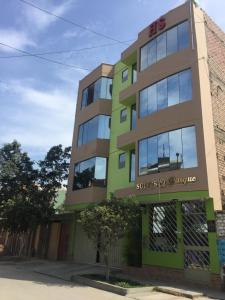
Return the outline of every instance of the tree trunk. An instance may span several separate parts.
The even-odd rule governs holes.
[[[104,255],[104,257],[106,268],[106,281],[109,281],[110,277],[110,266],[109,253],[108,253]]]

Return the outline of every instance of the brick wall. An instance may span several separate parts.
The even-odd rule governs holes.
[[[205,14],[205,26],[207,42],[208,52],[208,57],[209,75],[211,87],[212,103],[213,114],[215,133],[215,139],[217,155],[219,173],[219,177],[221,193],[224,207],[225,205],[225,34],[213,21],[209,16]]]

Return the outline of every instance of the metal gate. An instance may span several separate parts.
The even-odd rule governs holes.
[[[209,254],[208,231],[205,203],[205,202],[198,200],[193,201],[188,201],[182,202],[182,206],[183,232],[184,254],[184,264],[186,270],[201,270],[208,271],[210,263]]]

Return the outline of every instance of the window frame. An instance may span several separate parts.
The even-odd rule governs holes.
[[[139,72],[145,71],[145,70],[161,60],[157,60],[157,38],[165,33],[166,33],[166,56],[163,58],[167,58],[169,56],[179,52],[190,47],[191,40],[189,39],[191,38],[190,33],[190,21],[189,19],[185,19],[178,23],[171,26],[172,27],[166,28],[162,31],[158,32],[157,34],[152,37],[145,43],[139,48],[140,55],[139,56]],[[178,26],[186,22],[188,22],[189,34],[188,36],[189,40],[189,47],[187,48],[183,48],[179,49],[179,41],[177,41],[178,48],[177,52],[172,53],[168,55],[167,54],[167,32],[175,27],[177,27],[177,40],[178,38]],[[156,61],[143,69],[141,69],[141,56],[142,58],[141,52],[142,48],[143,48],[151,42],[154,40],[156,40]],[[148,61],[148,57],[147,55],[147,59]]]
[[[190,67],[183,69],[175,73],[170,74],[170,75],[155,82],[150,85],[145,87],[141,90],[139,92],[139,100],[138,98],[139,103],[139,107],[138,118],[141,119],[145,117],[149,116],[153,114],[161,111],[170,107],[180,104],[193,100],[193,71],[191,65]],[[142,116],[140,115],[141,111],[141,92],[144,92],[142,91],[147,90],[147,95],[148,93],[148,89],[154,86],[156,85],[156,92],[157,110],[151,113],[145,113],[144,116]],[[181,90],[180,78],[180,74],[187,71],[190,71],[191,75],[191,92],[192,96],[191,99],[187,99],[184,101],[180,102],[181,100],[181,94],[180,90]],[[178,86],[179,98],[179,102],[175,104],[169,105],[169,96],[168,79],[176,75],[178,75]],[[158,96],[158,91],[157,93],[158,88],[158,84],[163,81],[165,81],[166,79],[166,83],[167,87],[166,86],[167,94],[167,106],[163,108],[159,109]]]
[[[122,83],[123,83],[128,80],[129,76],[129,71],[127,67],[126,69],[124,69],[121,73],[121,77]],[[125,77],[124,75],[125,73]]]
[[[129,182],[135,182],[136,180],[136,154],[135,149],[131,149],[129,155],[130,153],[130,159],[129,174]],[[133,154],[135,158],[134,165],[134,180],[131,179],[132,175],[131,177],[132,173],[131,172],[132,170],[132,156]]]
[[[97,139],[101,139],[101,140],[103,139],[98,137],[99,131],[99,121],[98,119],[98,123],[97,138],[95,139],[93,139],[85,143],[83,143],[84,128],[84,125],[96,118],[98,118],[102,116],[107,117],[109,117],[109,130],[110,132],[111,131],[111,115],[110,115],[101,114],[97,115],[78,125],[80,126],[78,126],[77,139],[76,146],[79,147],[83,146],[81,145],[86,145],[92,141],[96,140]],[[81,137],[82,142],[80,145],[79,143],[79,139],[80,141],[79,137],[80,131],[82,126],[83,126],[82,133],[82,139]],[[109,131],[109,137],[107,140],[111,139],[110,138],[110,133]]]
[[[118,156],[118,169],[124,169],[126,165],[126,154],[124,151],[122,154],[121,152]],[[122,163],[121,161],[121,157],[124,157],[124,161]]]
[[[112,83],[110,85],[110,91],[111,97],[110,99],[104,98],[98,98],[96,99],[101,99],[112,100],[112,90],[113,78],[106,76],[100,76],[100,77],[90,84],[84,88],[82,90],[81,95],[80,110],[82,110],[90,105],[96,101],[95,99],[94,101],[95,89],[95,85],[97,81],[103,78],[110,79],[112,80]],[[91,89],[92,86],[93,88],[93,99],[92,99],[93,101],[88,104],[88,98],[89,92],[89,88]],[[83,100],[83,94],[85,91],[86,89],[87,91],[87,95],[86,104],[84,107],[83,103],[82,98]]]
[[[148,139],[150,138],[157,137],[157,154],[158,152],[158,137],[160,134],[167,133],[169,134],[171,132],[188,128],[195,128],[195,138],[196,162],[196,166],[192,167],[189,167],[185,168],[184,166],[178,169],[175,169],[175,171],[180,170],[190,169],[194,168],[198,168],[199,166],[198,148],[197,141],[197,132],[196,128],[197,128],[195,124],[192,125],[184,127],[180,127],[169,131],[162,132],[158,134],[143,138],[139,140],[138,141],[138,149],[136,157],[138,165],[138,171],[137,176],[145,176],[160,173],[164,173],[174,171],[173,169],[167,171],[163,171],[159,172],[160,171],[154,172],[149,172],[145,174],[140,174],[140,143],[143,141],[147,141],[147,145],[148,143]],[[184,133],[181,133],[181,137],[182,147],[183,149],[183,138],[182,134]],[[148,162],[148,149],[147,151],[147,164]],[[169,142],[169,148],[170,146],[170,140]],[[182,155],[183,157],[183,152]],[[184,162],[183,163],[184,165]]]
[[[87,159],[82,160],[77,162],[73,164],[73,181],[72,190],[75,191],[84,190],[82,189],[91,188],[89,187],[84,187],[79,189],[75,189],[74,187],[75,183],[74,185],[75,179],[75,169],[77,165],[82,163],[83,162],[88,161],[94,158],[95,160],[95,167],[96,165],[96,158],[104,158],[106,163],[105,176],[105,180],[104,178],[105,184],[103,186],[93,185],[90,187],[94,187],[96,186],[104,188],[106,188],[107,184],[108,174],[108,159],[107,157],[99,156],[92,156]],[[94,169],[94,173],[95,175],[95,171]]]
[[[126,121],[127,119],[127,115],[128,113],[127,108],[124,108],[120,110],[120,123],[122,123]],[[125,116],[121,115],[125,112],[126,112],[126,115]]]

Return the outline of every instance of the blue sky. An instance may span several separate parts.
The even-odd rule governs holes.
[[[34,57],[11,57],[22,53],[0,45],[0,145],[17,139],[33,159],[37,160],[41,158],[51,146],[59,144],[71,145],[75,111],[77,91],[79,80],[86,75],[88,71],[68,67],[44,61]],[[0,0],[1,7],[0,14],[0,43],[4,43],[16,48],[33,53],[39,53],[51,51],[72,50],[110,44],[112,45],[77,52],[73,51],[59,54],[43,55],[42,56],[53,60],[91,70],[103,62],[114,63],[120,59],[120,53],[126,46],[63,22],[53,17],[31,7],[17,0]],[[184,0],[116,0],[112,1],[102,0],[27,0],[34,4],[55,14],[71,20],[93,30],[112,37],[121,41],[125,41],[135,39],[139,31],[170,9],[184,2]],[[200,5],[208,12],[225,31],[225,21],[224,16],[225,0],[199,0]]]

